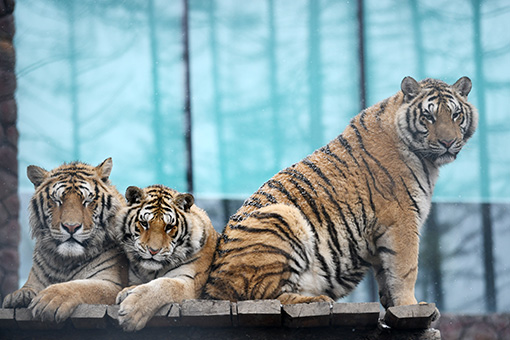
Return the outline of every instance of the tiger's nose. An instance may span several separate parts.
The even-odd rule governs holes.
[[[150,247],[148,247],[148,249],[151,255],[155,255],[160,252],[161,248],[158,249],[154,249]]]
[[[455,139],[450,139],[452,140],[439,140],[440,145],[441,144],[447,149],[451,147],[455,141]]]
[[[74,224],[72,224],[62,223],[62,226],[65,231],[71,235],[73,234],[80,229],[82,225],[78,223]]]

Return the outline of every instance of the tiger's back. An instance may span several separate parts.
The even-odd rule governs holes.
[[[418,233],[429,211],[432,193],[439,166],[454,159],[476,127],[476,111],[466,100],[472,83],[466,78],[462,78],[453,86],[434,80],[426,80],[418,83],[411,78],[405,78],[400,92],[358,114],[341,135],[300,162],[279,172],[248,199],[228,223],[219,241],[209,280],[203,296],[210,298],[236,300],[278,298],[284,303],[320,301],[340,298],[350,292],[360,281],[370,266],[374,267],[383,306],[415,304],[414,287],[417,273]]]

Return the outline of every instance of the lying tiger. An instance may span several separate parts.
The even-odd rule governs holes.
[[[125,204],[122,196],[110,183],[109,178],[113,161],[109,158],[96,167],[78,162],[63,165],[49,172],[33,164],[26,169],[28,177],[35,187],[35,192],[30,202],[30,228],[35,241],[33,264],[27,281],[22,288],[6,296],[3,302],[3,308],[16,308],[27,307],[31,309],[34,317],[47,321],[61,322],[68,318],[79,304],[113,304],[118,293],[127,283],[127,260],[115,241],[115,217],[118,210]]]
[[[225,300],[279,299],[283,304],[335,300],[352,291],[370,267],[374,267],[379,289],[380,301],[384,307],[416,303],[414,289],[418,268],[419,231],[429,213],[432,195],[440,166],[453,161],[475,131],[477,124],[477,110],[466,100],[472,86],[469,78],[463,77],[451,86],[439,80],[428,79],[418,82],[408,76],[401,82],[401,91],[358,114],[341,135],[303,160],[279,172],[250,197],[229,221],[219,240],[208,281],[202,297]]]
[[[142,189],[132,186],[125,191],[128,205],[120,211],[117,222],[118,239],[129,260],[129,284],[133,285],[119,293],[116,302],[120,304],[119,323],[127,331],[139,330],[145,326],[147,322],[162,306],[174,302],[180,303],[185,299],[194,299],[199,297],[207,278],[218,235],[205,212],[194,204],[194,197],[190,194],[184,194],[161,185],[155,185]]]

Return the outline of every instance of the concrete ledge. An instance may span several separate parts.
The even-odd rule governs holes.
[[[241,339],[247,338],[258,339],[276,338],[280,340],[300,338],[307,339],[410,339],[423,340],[440,339],[440,332],[429,327],[435,310],[435,305],[404,306],[389,310],[384,318],[385,324],[380,318],[379,303],[336,303],[332,305],[325,302],[290,305],[282,305],[276,300],[243,301],[232,303],[228,301],[202,300],[187,300],[180,304],[172,304],[165,306],[152,318],[144,329],[135,333],[124,332],[118,325],[118,306],[96,305],[81,305],[66,322],[59,324],[41,322],[33,319],[29,309],[0,309],[0,338],[13,340],[33,338],[42,339],[119,339],[137,339],[146,337],[181,339],[198,338],[202,340],[218,338]]]

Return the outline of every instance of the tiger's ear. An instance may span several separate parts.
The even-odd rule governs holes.
[[[35,188],[36,188],[43,183],[42,182],[46,179],[48,175],[48,171],[38,166],[33,165],[29,165],[27,168],[27,176],[32,183],[33,183]]]
[[[144,197],[144,195],[143,190],[135,186],[129,186],[126,190],[125,196],[129,205],[135,204],[136,203],[140,203]]]
[[[458,80],[452,86],[462,97],[467,98],[467,97],[470,92],[472,87],[472,83],[469,77],[463,76],[465,77],[462,77]]]
[[[188,193],[183,193],[185,194],[180,194],[175,197],[174,201],[178,207],[188,213],[190,209],[194,203],[194,196]]]
[[[99,165],[96,167],[96,171],[100,177],[103,182],[107,182],[111,172],[113,164],[112,163],[112,158],[110,157],[105,160]]]
[[[421,91],[421,88],[417,81],[413,78],[409,76],[407,76],[402,80],[401,85],[401,89],[404,94],[404,100],[407,104],[409,102],[417,96],[418,96]]]

